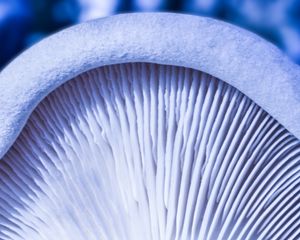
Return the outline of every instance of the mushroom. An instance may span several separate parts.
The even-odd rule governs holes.
[[[42,41],[23,53],[6,67],[0,74],[0,220],[0,239],[11,239],[161,239],[295,239],[299,238],[300,146],[300,120],[299,84],[300,70],[273,46],[255,35],[226,23],[207,18],[169,13],[143,13],[118,15],[81,24],[62,31]]]

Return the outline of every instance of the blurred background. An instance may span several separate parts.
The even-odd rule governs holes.
[[[164,11],[186,13],[197,15],[207,16],[223,20],[242,27],[256,33],[266,39],[272,42],[280,48],[295,62],[300,64],[300,0],[0,0],[0,70],[20,52],[48,35],[71,25],[96,18],[103,17],[119,13],[131,12],[156,11]]]

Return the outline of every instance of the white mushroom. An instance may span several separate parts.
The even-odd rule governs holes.
[[[0,75],[0,158],[0,239],[205,239],[297,239],[299,232],[300,157],[299,98],[292,88],[300,75],[300,68],[291,63],[277,50],[259,38],[230,25],[204,18],[172,14],[129,14],[99,20],[79,25],[57,34],[31,48],[16,59]]]

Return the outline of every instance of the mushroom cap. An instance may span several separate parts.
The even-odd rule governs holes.
[[[0,122],[0,239],[52,239],[54,234],[59,239],[267,239],[289,238],[296,239],[299,235],[300,145],[297,121],[299,113],[297,89],[299,69],[270,44],[252,34],[227,24],[210,19],[183,15],[182,14],[128,14],[89,22],[65,30],[41,42],[24,53],[4,69],[0,76]]]
[[[41,100],[53,90],[65,82],[82,73],[97,67],[119,63],[140,62],[164,64],[192,68],[209,74],[222,80],[235,87],[255,102],[281,123],[288,130],[298,138],[300,137],[300,128],[299,124],[300,116],[300,68],[292,62],[275,47],[261,38],[249,32],[226,23],[208,18],[170,13],[137,13],[133,14],[124,14],[96,20],[80,24],[57,33],[40,42],[23,53],[8,65],[0,74],[0,123],[0,158],[4,155],[22,130],[30,114]]]

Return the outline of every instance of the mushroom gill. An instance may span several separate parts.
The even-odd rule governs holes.
[[[230,85],[203,72],[182,67],[143,63],[129,63],[100,67],[86,72],[58,87],[36,107],[18,138],[0,162],[0,239],[23,239],[38,240],[61,239],[79,240],[84,239],[208,239],[213,240],[234,239],[295,239],[299,237],[300,151],[300,142],[273,118],[246,96]]]

